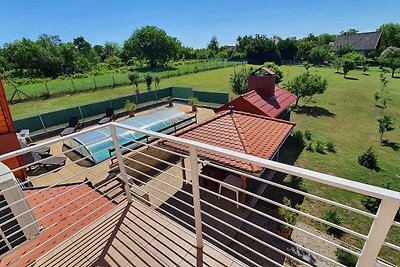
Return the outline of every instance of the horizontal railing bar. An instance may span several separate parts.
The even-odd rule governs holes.
[[[105,206],[111,203],[107,203],[97,208],[76,222],[72,224],[66,228],[62,231],[58,233],[50,239],[47,240],[42,243],[39,244],[36,248],[40,247],[47,243],[55,237],[59,235],[77,224],[81,221],[85,219],[89,216],[101,209]],[[93,200],[85,205],[81,207],[77,210],[70,214],[68,215],[70,216],[96,201],[102,197],[103,197],[109,193],[111,192],[107,192],[106,194],[102,194],[97,198]],[[24,254],[19,258],[21,259],[23,258],[31,252],[32,250]],[[45,229],[48,229],[54,225],[54,224],[49,227]]]
[[[158,158],[147,154],[139,151],[128,149],[130,152],[137,153],[141,155],[145,156],[158,161],[168,165],[172,167],[176,167],[182,170],[187,171],[190,173],[191,171],[190,169],[181,167],[181,166],[172,163]],[[121,156],[125,159],[132,159],[128,156]],[[132,153],[131,155],[133,155]]]
[[[7,154],[0,155],[0,161],[2,161],[9,158],[21,155],[26,153],[31,152],[41,147],[46,146],[66,140],[73,138],[80,135],[85,134],[89,132],[95,131],[103,128],[107,128],[110,124],[109,122],[108,124],[100,125],[95,126],[89,129],[85,129],[62,137],[61,136],[55,139],[48,140],[35,145],[24,148],[6,153]]]
[[[350,180],[297,167],[288,165],[274,161],[260,158],[255,156],[218,147],[199,142],[178,137],[150,131],[113,122],[111,123],[116,127],[134,131],[147,135],[189,146],[189,145],[201,150],[210,151],[217,154],[251,163],[281,172],[301,177],[306,179],[358,193],[375,197],[382,199],[383,198],[391,199],[400,205],[400,192],[398,192]]]
[[[325,203],[345,209],[363,215],[367,217],[374,218],[376,217],[376,215],[371,213],[360,210],[337,202],[314,195],[288,186],[277,183],[251,175],[247,173],[234,169],[230,169],[226,167],[209,162],[203,160],[199,160],[201,163],[233,173],[243,176],[245,176],[251,179],[271,185],[280,188],[299,194],[305,196],[312,198]]]
[[[130,141],[132,141],[140,144],[144,146],[150,146],[150,147],[158,149],[168,153],[175,154],[173,155],[179,156],[184,158],[188,158],[188,155],[186,155],[170,150],[163,148],[159,146],[154,145],[150,144],[153,142],[157,142],[159,140],[155,140],[149,143],[142,142],[138,140],[136,140],[126,137],[118,136],[118,137],[126,139]],[[124,148],[125,150],[125,147]]]
[[[72,179],[97,167],[101,164],[105,163],[107,162],[103,162],[99,164],[88,168],[75,174],[64,179],[56,183],[49,186],[43,188],[37,192],[32,194],[33,195],[25,196],[25,197],[20,199],[13,202],[8,205],[9,206],[15,205],[15,204],[25,200],[38,194],[42,191],[48,189],[50,189],[63,184],[64,182],[72,180]],[[108,172],[113,170],[117,168],[115,167],[111,168],[106,172]],[[1,191],[4,192],[10,189],[11,187],[4,190]],[[0,211],[4,210],[4,207],[0,209]],[[34,188],[36,187],[31,187]]]
[[[400,246],[393,244],[389,242],[385,241],[384,244],[386,246],[390,248],[395,250],[400,251]]]
[[[47,214],[21,228],[22,230],[25,229],[31,225],[32,225],[45,218],[53,214],[59,210],[85,196],[92,192],[92,189],[91,191],[85,193],[85,194],[81,195],[77,198],[72,200],[73,201],[68,202]],[[7,222],[3,222],[0,226],[0,227],[15,219],[16,218],[20,217],[24,214],[28,212],[30,212],[42,205],[52,201],[55,200],[52,198],[26,211],[15,216]],[[56,197],[58,197],[67,193],[78,187],[77,185],[76,187],[75,187],[64,192],[58,196]],[[98,177],[96,177],[91,180],[89,180],[85,181],[78,185],[86,184],[90,183],[93,180]],[[96,187],[93,187],[93,191],[104,186],[103,184],[100,185]],[[115,177],[111,179],[108,181],[111,182],[118,178],[116,177]],[[17,233],[13,233],[8,236],[5,237],[7,238],[16,234]]]
[[[51,173],[53,173],[69,166],[77,163],[104,151],[105,150],[107,150],[107,148],[98,151],[90,155],[80,158],[79,159],[58,167],[52,170]],[[32,178],[30,178],[26,181],[13,186],[7,188],[1,191],[3,191],[4,192],[13,188],[15,188],[22,185],[27,184],[33,181],[35,181],[47,175],[51,172],[47,172]],[[11,173],[21,168],[25,168],[26,164],[24,166],[14,169],[3,174]],[[99,165],[104,163],[108,161],[104,161],[88,168],[94,168]],[[69,151],[65,151],[65,152],[58,154],[59,155],[63,155]],[[56,157],[54,154],[53,156],[44,159],[55,157]],[[75,149],[70,149],[73,150]]]
[[[251,196],[258,199],[269,203],[279,207],[284,208],[288,210],[308,218],[328,225],[343,231],[361,238],[365,240],[367,239],[367,236],[346,228],[339,225],[334,224],[325,220],[293,208],[272,200],[245,190],[237,187],[234,189],[240,192]],[[218,183],[221,183],[225,185],[232,186],[228,184],[215,179],[209,176],[203,175],[204,174],[200,174],[198,175],[202,177]]]

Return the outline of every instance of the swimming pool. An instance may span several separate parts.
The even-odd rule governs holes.
[[[129,118],[118,122],[125,125],[168,134],[172,132],[176,129],[181,129],[195,122],[195,116],[191,117],[186,113],[177,109],[162,109],[162,110]],[[112,140],[110,128],[103,128],[101,129],[86,133],[65,141],[64,144],[92,162],[96,164],[108,159],[114,153],[113,151],[114,145]],[[118,141],[120,145],[131,149],[140,146],[140,144],[132,141],[142,139],[141,142],[147,142],[152,140],[152,138],[144,138],[143,134],[127,130],[121,128],[117,128]],[[174,125],[175,123],[176,127],[168,127]]]

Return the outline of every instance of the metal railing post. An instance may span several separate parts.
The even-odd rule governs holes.
[[[124,189],[127,196],[127,200],[130,204],[133,200],[132,201],[132,196],[131,194],[125,167],[124,163],[124,159],[123,159],[121,150],[119,144],[115,126],[113,125],[108,126],[110,127],[112,137],[116,155],[118,162],[120,170],[121,176],[121,178],[124,184]]]
[[[198,162],[197,149],[189,144],[190,163],[191,169],[190,167],[191,172],[192,184],[193,197],[194,213],[195,218],[196,240],[196,246],[198,249],[202,249],[203,247],[202,226],[201,213],[200,194],[199,183],[198,166]]]
[[[387,199],[382,199],[382,200],[375,218],[371,227],[360,256],[356,267],[362,267],[373,266],[376,262],[376,260],[383,244],[390,229],[394,220],[396,214],[399,208],[399,203],[393,200]]]

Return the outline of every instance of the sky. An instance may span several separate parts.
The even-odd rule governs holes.
[[[35,40],[40,34],[59,35],[63,41],[67,42],[78,36],[82,36],[93,44],[102,44],[107,41],[117,42],[121,44],[130,36],[135,29],[148,25],[154,25],[165,30],[170,35],[176,37],[185,45],[197,48],[205,47],[214,34],[221,45],[234,45],[238,36],[260,34],[264,34],[271,37],[275,35],[283,37],[303,37],[311,33],[318,35],[325,32],[336,33],[351,28],[355,28],[362,32],[376,30],[381,24],[391,22],[400,23],[400,0],[381,0],[377,1],[367,0],[282,0],[276,1],[262,0],[166,0],[139,1],[133,0],[80,0],[0,0],[1,19],[0,26],[0,45],[24,37]]]

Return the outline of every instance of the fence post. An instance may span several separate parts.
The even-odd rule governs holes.
[[[197,149],[189,144],[190,164],[191,168],[192,188],[193,195],[194,215],[195,219],[196,239],[196,248],[202,250],[203,248],[202,225],[201,213],[200,192],[199,186],[198,163]],[[199,262],[199,259],[196,260]]]
[[[71,81],[72,87],[74,92],[76,92],[75,86],[72,78]]]
[[[82,111],[80,106],[78,103],[78,108],[82,119],[84,122],[84,119]]]
[[[379,207],[378,211],[371,227],[365,243],[360,256],[357,263],[357,267],[373,266],[389,231],[392,225],[394,219],[399,208],[400,204],[394,200],[390,199],[383,198]]]
[[[97,90],[97,86],[96,81],[94,76],[93,80],[94,84],[94,90]]]
[[[110,127],[112,137],[116,155],[118,161],[122,182],[123,180],[124,185],[124,189],[127,196],[127,199],[128,203],[132,203],[132,195],[130,191],[130,187],[128,181],[126,170],[124,163],[124,161],[118,140],[117,133],[114,125],[110,125],[109,127]]]
[[[45,131],[46,134],[47,132],[47,130],[43,120],[39,111],[37,111],[38,113],[39,118],[42,124],[43,128]]]
[[[50,94],[47,82],[46,81],[45,86],[47,91],[47,95],[50,96]]]
[[[113,82],[112,88],[115,88],[116,84],[115,86],[115,78],[113,74],[112,78]]]
[[[113,107],[112,104],[112,100],[110,96],[109,101],[111,109]]]

